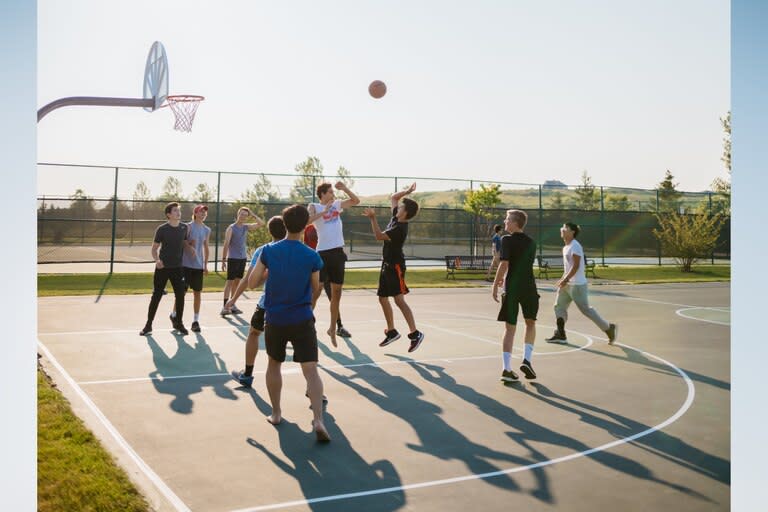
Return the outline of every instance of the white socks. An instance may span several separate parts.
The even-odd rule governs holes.
[[[525,344],[524,347],[525,347],[524,352],[524,359],[529,361],[530,363],[534,345],[532,344]]]
[[[197,322],[199,321],[199,313],[195,313],[194,316],[194,321]]]
[[[503,369],[506,371],[510,371],[512,370],[511,363],[511,359],[512,355],[511,352],[504,352],[502,353],[503,361]]]

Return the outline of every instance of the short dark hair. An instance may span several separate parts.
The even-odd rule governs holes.
[[[499,224],[496,224],[494,227],[494,231],[497,233],[501,231],[503,228],[503,226]]]
[[[286,234],[286,227],[282,217],[280,216],[274,216],[269,219],[267,226],[270,234],[274,240],[281,240],[285,238]]]
[[[309,218],[309,213],[306,207],[298,204],[293,205],[285,208],[282,212],[282,216],[287,232],[293,234],[300,233],[307,225]]]
[[[566,222],[565,224],[570,230],[574,232],[574,238],[578,238],[577,237],[580,231],[580,227],[576,224],[571,222]]]
[[[524,229],[525,225],[527,224],[527,220],[528,216],[524,211],[516,209],[507,210],[507,214],[511,215],[513,221],[518,225],[520,229]]]
[[[180,207],[180,204],[177,202],[171,202],[166,204],[165,208],[165,212],[166,216],[171,213],[172,209],[175,207]]]
[[[402,201],[405,208],[406,214],[406,219],[410,220],[412,218],[417,214],[419,210],[419,206],[417,202],[412,199],[408,198],[403,198]]]
[[[316,187],[316,191],[318,199],[324,194],[332,187],[332,183],[322,183]]]

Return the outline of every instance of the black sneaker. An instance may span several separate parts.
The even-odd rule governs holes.
[[[536,379],[537,375],[533,369],[531,364],[528,360],[524,360],[520,367],[520,369],[523,373],[527,379]]]
[[[182,335],[187,335],[190,333],[182,323],[177,323],[175,328],[177,332],[178,332]]]
[[[178,322],[176,317],[172,315],[169,315],[169,318],[172,324],[172,326],[175,330],[178,326]]]
[[[503,370],[500,380],[506,382],[514,382],[519,380],[519,376],[513,371],[512,370],[506,371],[508,370]]]
[[[424,338],[424,334],[420,331],[417,330],[407,335],[411,342],[408,352],[413,352],[418,349],[422,342]]]
[[[341,337],[343,338],[347,338],[351,337],[351,333],[342,325],[341,325],[337,327],[336,335]]]
[[[608,337],[608,343],[612,345],[616,339],[617,337],[618,327],[616,324],[610,323],[609,328],[605,331]]]
[[[201,332],[201,329],[198,321],[193,321],[193,323],[191,325],[191,329],[192,331],[197,333]]]
[[[567,339],[565,335],[565,333],[562,333],[557,330],[555,330],[553,335],[549,338],[544,339],[548,343],[567,344]]]
[[[147,336],[151,334],[152,334],[152,325],[150,324],[146,324],[144,328],[140,331],[140,336]]]
[[[401,336],[395,328],[386,332],[386,336],[384,340],[379,344],[380,347],[384,347],[399,339]]]

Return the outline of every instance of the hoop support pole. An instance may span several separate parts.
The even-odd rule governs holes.
[[[56,100],[44,106],[38,110],[38,122],[49,113],[54,110],[66,106],[78,105],[85,106],[109,106],[154,108],[155,103],[155,99],[127,98],[95,97],[89,97],[67,97]]]

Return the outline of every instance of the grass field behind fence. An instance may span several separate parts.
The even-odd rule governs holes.
[[[106,274],[38,274],[38,296],[148,294],[152,292],[152,273],[121,273],[110,276]],[[595,284],[605,280],[632,283],[653,283],[730,281],[730,265],[701,265],[693,267],[693,272],[683,273],[675,266],[665,266],[597,267],[595,271],[598,279],[590,281]],[[456,278],[447,279],[445,269],[408,269],[406,276],[407,285],[411,288],[477,287],[489,285],[484,280],[484,272],[456,272]],[[375,289],[378,284],[378,269],[353,269],[346,271],[344,289]],[[212,272],[205,278],[204,291],[209,292],[223,291],[225,280],[225,274]],[[554,282],[556,273],[550,273],[550,280],[539,280],[540,283]]]

